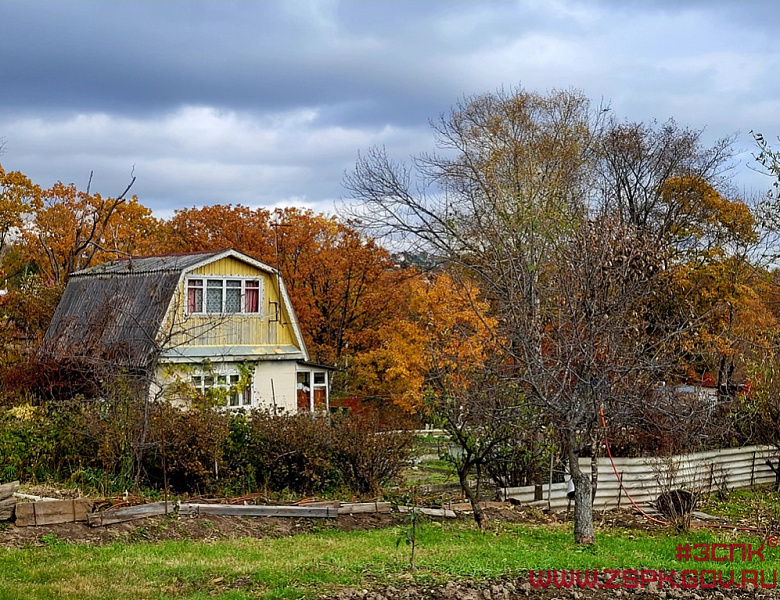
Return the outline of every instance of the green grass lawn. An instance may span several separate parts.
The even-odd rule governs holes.
[[[737,522],[746,520],[752,523],[761,523],[772,522],[776,523],[780,521],[780,494],[769,487],[731,491],[726,498],[716,494],[701,500],[697,508],[710,514],[723,517],[732,522]]]
[[[758,542],[758,538],[739,533],[699,530],[686,534],[614,530],[599,532],[596,547],[578,547],[573,544],[570,525],[538,526],[499,524],[495,530],[482,535],[470,522],[427,523],[419,535],[415,572],[408,572],[408,547],[395,545],[406,529],[400,526],[382,530],[346,532],[332,531],[274,539],[249,539],[213,542],[189,542],[139,543],[95,547],[65,544],[49,538],[47,547],[0,551],[0,598],[108,599],[121,598],[147,599],[180,598],[266,599],[311,597],[346,586],[401,585],[410,581],[434,583],[460,578],[485,579],[510,577],[531,569],[587,568],[592,569],[652,568],[657,569],[712,568],[712,563],[679,563],[675,557],[678,542],[698,543],[730,542],[735,543]],[[780,568],[780,549],[765,549],[765,562],[744,567],[769,570]],[[725,564],[717,567],[743,569],[739,563]]]
[[[458,478],[454,467],[451,462],[441,459],[426,459],[418,464],[413,468],[405,469],[402,475],[405,487],[410,487],[416,485],[430,485],[448,483],[458,483]]]

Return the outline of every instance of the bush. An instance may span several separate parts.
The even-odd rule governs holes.
[[[21,404],[0,412],[0,483],[19,479],[37,482],[48,478],[53,472],[53,468],[56,442],[51,430],[47,425],[47,415],[44,409],[28,404]]]
[[[248,473],[258,487],[275,491],[288,490],[293,493],[306,495],[335,489],[341,484],[341,477],[333,461],[334,432],[328,420],[323,418],[314,418],[306,413],[292,416],[276,415],[263,411],[254,411],[246,417],[249,430],[248,443],[242,452],[247,464],[233,464],[233,471]]]
[[[340,416],[336,421],[307,414],[282,416],[260,411],[233,414],[217,408],[193,407],[184,411],[165,403],[140,398],[133,388],[116,379],[101,400],[74,399],[66,402],[39,404],[24,402],[0,411],[0,481],[19,479],[33,481],[52,479],[89,486],[106,495],[140,487],[163,489],[193,493],[273,491],[305,495],[340,490],[375,496],[409,461],[413,446],[413,436],[405,430],[381,431],[388,425],[371,413]]]
[[[359,494],[378,495],[384,485],[398,476],[402,468],[407,465],[411,457],[414,445],[414,436],[410,429],[400,429],[386,428],[388,424],[382,422],[376,413],[369,412],[356,415],[348,415],[341,418],[336,425],[336,446],[334,458],[347,486]]]
[[[146,442],[149,449],[145,454],[143,464],[145,484],[162,490],[166,481],[171,489],[181,492],[202,493],[213,490],[218,486],[223,465],[223,445],[229,434],[229,415],[219,410],[194,408],[184,411],[163,403],[153,405],[150,412],[149,429]]]

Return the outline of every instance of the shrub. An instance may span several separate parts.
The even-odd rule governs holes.
[[[22,480],[39,481],[46,479],[52,472],[56,443],[51,431],[47,424],[47,415],[45,409],[28,404],[22,404],[0,411],[0,481]]]
[[[346,415],[338,420],[335,430],[336,446],[334,458],[347,486],[358,493],[375,496],[380,493],[383,486],[398,476],[402,468],[408,464],[414,447],[414,436],[410,429],[393,429],[389,423],[383,424],[376,413],[367,412],[356,415]]]
[[[142,487],[161,489],[167,484],[172,491],[197,493],[265,490],[307,495],[345,488],[354,493],[373,496],[405,466],[413,450],[413,436],[405,430],[381,431],[388,426],[374,414],[344,415],[335,420],[308,414],[283,416],[261,411],[229,413],[217,408],[195,407],[185,410],[139,396],[134,389],[115,379],[103,398],[92,400],[77,398],[64,402],[37,404],[28,401],[0,411],[0,480],[18,479],[36,481],[52,478],[91,487],[104,495]]]
[[[254,411],[248,417],[250,440],[247,450],[254,480],[258,486],[277,491],[289,490],[294,493],[304,495],[336,488],[340,483],[340,476],[332,460],[333,446],[333,430],[326,418],[313,418],[308,413],[290,416],[273,414],[263,411]]]
[[[181,410],[166,403],[154,404],[150,412],[149,429],[146,441],[148,449],[143,459],[144,478],[147,484],[159,489],[163,487],[166,479],[170,488],[177,491],[202,493],[214,489],[220,478],[223,462],[223,445],[229,434],[229,415],[216,409],[197,409]]]

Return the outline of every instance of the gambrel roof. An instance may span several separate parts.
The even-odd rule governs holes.
[[[159,359],[163,348],[159,348],[162,324],[173,303],[174,295],[188,272],[228,257],[247,263],[268,274],[279,275],[275,269],[236,250],[225,250],[122,259],[71,274],[66,288],[41,346],[42,355],[75,359],[100,360],[118,366],[135,369],[148,369]],[[301,347],[293,349],[306,360],[308,355],[283,283],[279,281],[280,292],[290,314],[295,335]]]

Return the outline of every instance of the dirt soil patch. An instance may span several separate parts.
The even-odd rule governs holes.
[[[177,540],[212,540],[246,538],[281,537],[333,528],[337,530],[346,531],[384,528],[402,523],[406,516],[397,514],[376,514],[342,515],[335,519],[305,519],[208,515],[182,516],[172,512],[169,516],[158,516],[101,527],[91,527],[84,523],[71,523],[34,527],[17,527],[11,523],[0,523],[0,547],[15,548],[45,545],[53,540],[79,544],[100,545],[116,542],[127,542]],[[523,523],[541,525],[560,524],[572,519],[572,515],[565,512],[545,512],[532,507],[493,503],[485,511],[491,523]],[[621,510],[596,513],[595,518],[598,529],[605,530],[614,528],[640,530],[658,530],[659,526],[652,523],[634,511]],[[52,497],[64,497],[53,490],[35,490],[50,493]],[[464,512],[459,518],[472,519],[471,512]]]
[[[534,589],[526,578],[488,582],[473,582],[469,581],[453,582],[437,586],[429,586],[414,584],[373,589],[347,589],[332,595],[321,596],[320,600],[527,600],[611,600],[615,598],[623,598],[629,600],[655,600],[662,598],[692,600],[721,600],[727,598],[750,599],[776,599],[780,597],[774,590],[736,590],[664,589],[660,590],[656,588],[641,590],[617,589]]]
[[[90,545],[102,545],[117,542],[128,542],[178,540],[195,540],[212,541],[224,539],[282,537],[332,528],[344,531],[374,529],[388,527],[402,520],[403,516],[391,514],[342,515],[335,519],[306,519],[222,516],[216,515],[184,516],[173,513],[166,516],[158,516],[101,527],[91,527],[85,523],[71,523],[34,527],[17,527],[10,523],[0,523],[0,547],[17,548],[48,545],[53,541]]]

